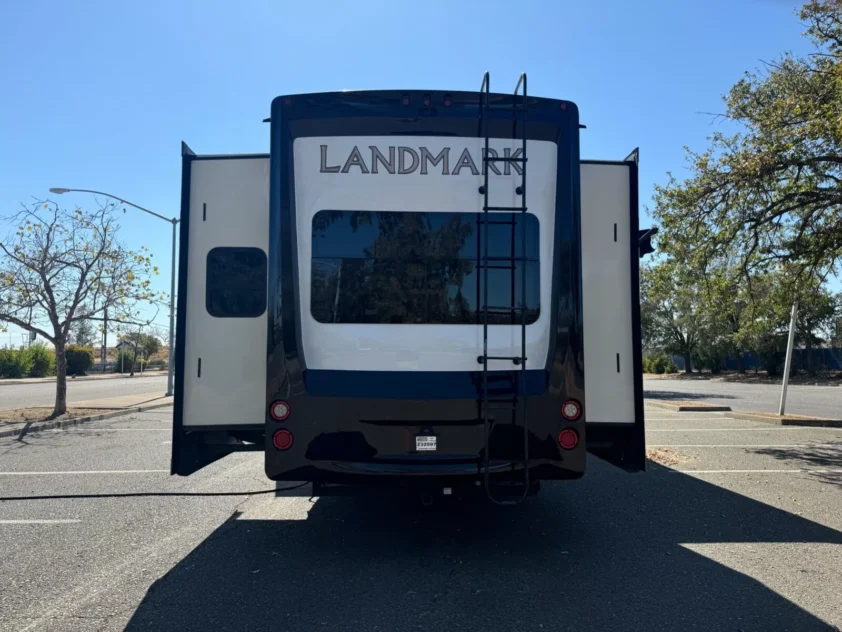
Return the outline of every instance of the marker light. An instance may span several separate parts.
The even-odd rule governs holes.
[[[561,431],[558,437],[559,445],[564,449],[569,450],[575,448],[579,441],[579,437],[576,431],[568,428]]]
[[[577,420],[581,414],[581,405],[576,401],[571,399],[566,401],[563,405],[561,411],[563,417],[568,420],[573,421]]]
[[[285,401],[274,401],[270,409],[270,416],[277,421],[282,421],[288,418],[290,414],[290,409],[289,405]]]
[[[288,450],[293,445],[294,439],[292,434],[287,429],[281,429],[276,432],[273,437],[273,445],[279,450]]]

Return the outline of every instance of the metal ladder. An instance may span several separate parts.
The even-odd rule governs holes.
[[[482,366],[482,393],[481,410],[485,431],[483,466],[485,490],[490,500],[498,504],[516,504],[523,501],[530,491],[529,460],[529,438],[526,391],[526,321],[527,317],[526,272],[526,236],[525,215],[527,211],[526,195],[527,137],[527,78],[525,73],[521,74],[514,91],[511,105],[492,106],[490,102],[490,76],[485,72],[480,90],[479,119],[479,135],[484,138],[483,165],[484,182],[479,192],[484,196],[482,212],[477,221],[483,227],[478,233],[480,247],[477,252],[477,267],[482,270],[482,296],[477,297],[477,308],[483,331],[483,353],[476,359]],[[507,411],[511,413],[511,426],[517,427],[519,411],[523,430],[523,486],[521,495],[510,500],[502,500],[495,497],[490,485],[490,449],[491,421],[488,413],[493,410]],[[491,206],[489,198],[489,172],[493,162],[521,163],[522,179],[515,192],[521,197],[520,206]],[[520,314],[521,352],[516,356],[489,356],[488,351],[489,314],[504,314],[508,312],[514,325],[516,316]],[[512,109],[512,138],[517,139],[520,131],[522,145],[521,156],[494,156],[489,152],[490,136],[487,114],[492,108],[502,108]],[[511,300],[510,307],[488,305],[489,269],[509,269],[511,274]],[[488,225],[509,225],[511,229],[511,252],[509,257],[489,256]],[[512,369],[505,376],[491,376],[498,386],[489,387],[488,362],[493,360],[510,361],[520,369]],[[521,272],[520,305],[516,303],[516,271],[519,263]],[[518,222],[521,226],[521,254],[516,256],[515,233]],[[493,213],[509,213],[509,220],[491,220]],[[520,104],[519,99],[521,86],[523,90]],[[515,464],[513,459],[511,467],[514,472]],[[509,383],[500,385],[500,381]]]

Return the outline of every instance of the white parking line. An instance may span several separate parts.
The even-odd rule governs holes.
[[[0,520],[0,525],[15,525],[22,524],[20,525],[35,524],[71,524],[80,523],[82,520],[68,519],[31,519],[29,520]]]
[[[688,469],[680,470],[667,470],[674,473],[697,474],[711,474],[734,473],[779,473],[783,474],[798,473],[821,473],[825,474],[832,473],[838,473],[842,474],[842,469],[818,469],[796,468],[794,469],[733,469],[711,470],[692,470]]]
[[[111,475],[134,474],[159,473],[169,473],[169,470],[159,469],[151,469],[147,470],[118,470],[96,471],[22,471],[0,472],[0,476],[29,476],[52,475]]]
[[[647,428],[645,433],[664,432],[706,432],[735,431],[739,432],[746,431],[805,431],[803,430],[814,431],[818,430],[825,431],[839,431],[839,428],[792,426],[770,426],[768,427],[708,428],[671,428],[665,429],[659,428],[657,429]]]
[[[842,444],[838,443],[812,443],[808,444],[647,444],[647,447],[656,448],[750,448],[811,448],[834,447],[842,448]]]

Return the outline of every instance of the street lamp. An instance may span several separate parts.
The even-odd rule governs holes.
[[[82,192],[100,195],[111,198],[172,224],[172,257],[171,280],[170,307],[169,338],[168,379],[166,396],[173,396],[174,358],[174,317],[175,307],[174,302],[176,278],[176,227],[179,222],[178,218],[169,218],[119,197],[102,191],[54,187],[49,189],[51,193],[60,194],[71,192]]]

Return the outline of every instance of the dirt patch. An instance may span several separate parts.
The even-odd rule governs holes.
[[[52,407],[33,407],[31,408],[25,408],[0,411],[0,429],[20,424],[48,421],[58,421],[91,416],[109,412],[117,409],[87,408],[69,408],[65,414],[51,419]]]
[[[646,451],[647,460],[666,466],[675,466],[685,464],[692,460],[690,456],[669,448],[651,448]]]

